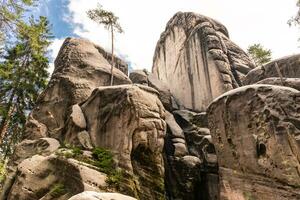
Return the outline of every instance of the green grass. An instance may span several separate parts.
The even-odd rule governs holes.
[[[54,185],[53,186],[49,193],[52,197],[57,198],[67,193],[67,191],[65,187],[62,183],[58,183]]]

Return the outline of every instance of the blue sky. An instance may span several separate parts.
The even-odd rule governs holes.
[[[110,51],[110,35],[103,27],[99,26],[90,20],[86,15],[86,11],[92,8],[96,7],[97,3],[101,3],[105,9],[113,11],[116,15],[120,17],[120,22],[126,33],[116,36],[116,49],[117,54],[131,64],[133,68],[137,68],[141,69],[145,68],[151,71],[154,50],[161,33],[165,28],[167,22],[177,11],[190,11],[205,15],[215,19],[222,23],[228,28],[231,39],[237,44],[245,50],[250,44],[259,43],[272,50],[274,59],[292,54],[299,53],[299,42],[296,42],[300,35],[299,29],[287,26],[287,20],[297,12],[296,4],[296,0],[225,0],[150,0],[152,1],[131,0],[41,0],[38,7],[35,11],[35,15],[43,15],[48,17],[52,25],[54,36],[53,44],[50,46],[52,61],[56,56],[63,41],[66,37],[81,37],[86,38],[96,43]]]

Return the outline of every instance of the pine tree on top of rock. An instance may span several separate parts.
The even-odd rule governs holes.
[[[111,31],[111,46],[112,44],[111,51],[112,56],[111,71],[111,81],[110,85],[113,85],[113,69],[115,64],[114,57],[114,31],[116,31],[119,33],[123,33],[123,30],[118,21],[119,19],[114,13],[110,11],[104,10],[102,6],[99,4],[97,8],[89,10],[87,13],[88,17],[100,25],[103,24],[104,26],[107,30]]]

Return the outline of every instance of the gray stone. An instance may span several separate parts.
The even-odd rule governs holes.
[[[130,73],[129,77],[132,82],[138,84],[140,84],[148,86],[148,79],[147,74],[145,70],[134,70]]]
[[[205,111],[210,102],[219,95],[234,88],[239,87],[245,75],[255,66],[245,52],[231,41],[229,39],[227,29],[220,23],[210,18],[193,13],[187,12],[186,13],[178,12],[168,23],[157,44],[154,56],[152,73],[160,80],[167,85],[174,97],[178,100],[179,104],[188,109],[196,111]]]
[[[55,199],[66,200],[74,195],[84,191],[95,191],[100,192],[102,188],[107,188],[106,178],[108,177],[104,174],[89,167],[82,165],[78,161],[70,159],[61,158],[56,155],[44,156],[36,155],[25,160],[19,164],[17,175],[7,197],[8,200],[14,200],[16,199],[20,200],[37,199]],[[58,193],[56,188],[60,188]]]
[[[164,120],[165,116],[165,110],[158,97],[158,92],[150,87],[139,85],[124,85],[120,86],[99,87],[93,91],[92,95],[84,102],[80,105],[86,118],[88,130],[92,143],[96,147],[101,147],[110,150],[114,155],[114,159],[118,167],[133,175],[136,179],[133,187],[136,188],[138,197],[142,199],[158,199],[164,195],[164,189],[159,189],[164,183],[164,166],[162,153],[164,144],[164,138],[166,131],[166,124]],[[154,192],[153,188],[158,188]]]
[[[85,149],[93,149],[93,145],[92,145],[90,136],[88,132],[86,131],[82,131],[80,132],[79,132],[77,136],[80,143]]]
[[[300,78],[286,78],[280,79],[282,78],[278,78],[272,77],[274,78],[270,78],[264,79],[258,82],[257,84],[263,84],[276,85],[290,87],[296,89],[300,91]]]
[[[95,87],[110,85],[110,71],[111,65],[99,47],[85,39],[71,38],[67,38],[64,42],[55,61],[55,68],[47,87],[38,98],[36,105],[31,114],[32,118],[47,127],[47,137],[52,137],[59,138],[65,123],[68,111],[72,105],[79,103],[89,97]],[[131,83],[130,79],[122,72],[116,68],[114,70],[114,83],[115,85]],[[32,139],[40,138],[41,134],[34,135],[37,132],[30,132],[27,127],[25,131],[27,133],[24,137]]]
[[[300,170],[299,155],[300,149],[299,142],[300,126],[299,128],[300,116],[300,91],[291,88],[271,85],[257,85],[246,86],[236,89],[224,94],[216,99],[208,108],[208,116],[209,126],[218,159],[220,177],[221,193],[221,199],[231,199],[236,198],[246,200],[249,196],[254,199],[262,199],[267,200],[280,199],[284,200],[300,198],[300,191],[299,187],[300,183],[299,170]]]
[[[256,83],[264,79],[275,77],[280,77],[280,75],[275,66],[276,62],[282,76],[286,78],[299,78],[300,76],[300,54],[296,54],[298,55],[287,56],[273,61],[266,64],[262,66],[260,66],[250,71],[245,78],[243,82],[244,85],[247,85]]]
[[[75,125],[82,129],[85,129],[86,127],[86,121],[83,113],[79,105],[77,104],[76,104],[72,106],[72,112],[70,116],[70,117]]]

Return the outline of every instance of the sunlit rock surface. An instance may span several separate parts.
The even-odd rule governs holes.
[[[204,111],[210,102],[219,95],[227,91],[240,86],[244,77],[251,69],[255,67],[244,51],[232,42],[229,38],[227,30],[224,25],[210,18],[193,13],[184,13],[178,12],[168,23],[166,29],[162,34],[157,44],[153,60],[153,65],[152,72],[163,82],[167,84],[175,98],[179,100],[186,108],[200,111]]]

